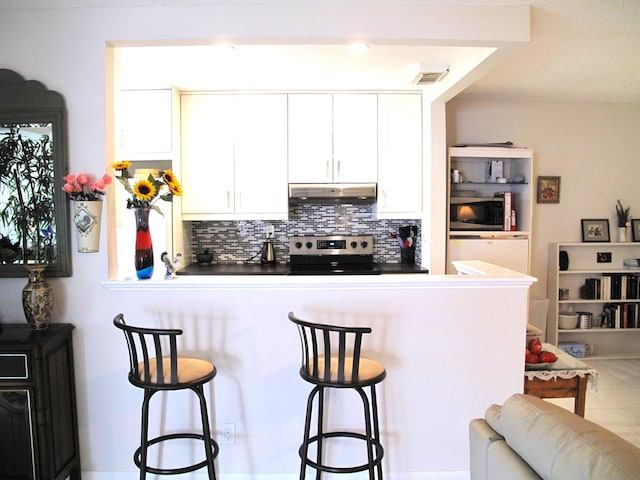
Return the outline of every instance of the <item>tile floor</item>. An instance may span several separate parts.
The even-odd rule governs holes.
[[[585,418],[601,425],[640,447],[640,359],[608,360],[586,359],[585,363],[599,372],[599,380],[596,391],[589,383],[587,389]],[[574,406],[573,399],[550,399],[548,400],[572,411]]]

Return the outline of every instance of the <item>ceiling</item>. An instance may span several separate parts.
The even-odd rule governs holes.
[[[559,101],[640,103],[640,0],[477,0],[477,4],[489,3],[515,5],[531,5],[531,41],[497,67],[466,90],[462,95],[502,98],[533,99]]]
[[[640,0],[380,0],[376,1],[344,0],[349,3],[360,4],[490,5],[513,6],[529,5],[531,9],[531,41],[459,94],[464,97],[587,102],[640,103]],[[485,49],[442,49],[431,47],[372,46],[366,54],[358,56],[347,55],[342,45],[324,46],[323,52],[318,45],[315,52],[297,50],[291,46],[289,51],[265,53],[266,46],[239,46],[232,51],[226,50],[207,51],[205,58],[216,58],[215,62],[235,62],[245,66],[233,74],[231,69],[209,69],[202,61],[203,51],[198,52],[199,62],[187,62],[183,50],[175,60],[180,68],[164,69],[147,64],[145,70],[153,73],[154,82],[168,81],[184,89],[207,89],[215,82],[241,90],[244,84],[268,86],[269,72],[285,72],[293,89],[301,75],[312,76],[324,89],[335,83],[343,88],[352,82],[360,88],[410,88],[419,63],[463,65],[481,61],[489,52]],[[147,0],[0,0],[0,8],[20,8],[142,6],[150,5]],[[181,5],[286,3],[287,0],[154,0],[153,5]],[[465,69],[452,68],[450,74],[441,82],[456,82]],[[297,0],[298,2],[331,3],[337,0]],[[168,52],[158,52],[166,64]],[[168,69],[172,72],[172,78],[164,79]],[[297,68],[285,70],[284,63]],[[199,69],[196,74],[190,74],[194,68]]]

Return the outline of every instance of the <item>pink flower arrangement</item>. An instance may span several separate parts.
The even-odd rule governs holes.
[[[101,196],[105,194],[106,187],[111,184],[113,180],[111,176],[107,174],[98,179],[91,175],[86,173],[81,173],[77,175],[70,173],[62,179],[66,182],[62,187],[64,191],[68,193],[73,200],[88,201],[101,200]]]

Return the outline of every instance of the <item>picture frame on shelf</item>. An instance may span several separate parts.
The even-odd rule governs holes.
[[[632,219],[631,221],[632,241],[635,242],[640,242],[640,219]]]
[[[561,176],[538,176],[537,185],[537,203],[549,203],[554,204],[560,203],[560,184]]]
[[[582,233],[582,242],[610,242],[609,219],[581,219]]]

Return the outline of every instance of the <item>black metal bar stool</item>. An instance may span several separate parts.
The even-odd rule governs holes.
[[[134,386],[144,389],[144,396],[142,406],[141,435],[140,447],[135,451],[133,458],[140,471],[140,479],[144,480],[147,473],[166,475],[183,474],[207,467],[209,480],[216,480],[214,462],[219,450],[218,444],[211,438],[207,406],[203,386],[214,378],[217,372],[215,366],[208,360],[179,356],[177,346],[177,337],[183,334],[181,329],[155,329],[130,326],[125,323],[123,314],[117,314],[113,321],[114,325],[123,331],[128,347],[130,363],[129,380]],[[148,439],[149,403],[153,395],[160,391],[168,391],[190,389],[196,394],[199,400],[202,424],[202,433],[175,433]],[[176,468],[166,469],[147,466],[147,452],[149,447],[158,443],[175,439],[192,439],[201,440],[204,444],[205,460],[195,464]]]
[[[316,479],[320,480],[322,472],[341,473],[354,473],[368,470],[370,480],[382,480],[382,461],[384,450],[380,440],[376,393],[375,386],[386,377],[386,372],[382,364],[372,359],[361,357],[362,335],[371,333],[371,327],[346,327],[318,324],[299,319],[291,311],[287,317],[298,326],[302,350],[302,363],[299,375],[305,380],[315,385],[308,397],[303,441],[299,451],[301,459],[300,480],[304,480],[307,466],[316,470]],[[343,389],[354,389],[360,396],[364,408],[365,433],[346,431],[324,431],[324,396],[326,388]],[[322,458],[323,444],[325,440],[336,438],[353,438],[365,441],[367,453],[367,463],[355,466],[332,466],[324,464]],[[311,436],[311,427],[314,399],[318,400],[316,435]],[[316,459],[309,458],[308,447],[316,443]],[[370,401],[365,389],[370,386]]]

